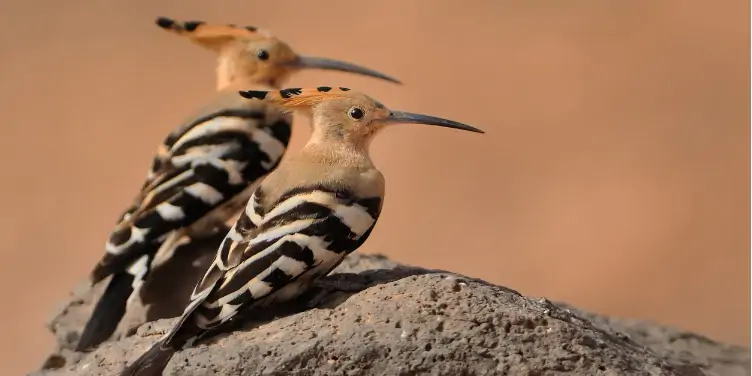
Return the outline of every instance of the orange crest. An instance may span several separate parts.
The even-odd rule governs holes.
[[[206,23],[202,21],[178,21],[165,17],[159,17],[156,21],[157,26],[169,31],[188,38],[198,44],[208,48],[217,50],[227,43],[233,41],[241,39],[253,40],[254,39],[266,39],[272,36],[269,33],[254,26],[248,26],[242,27],[230,24],[227,25]]]
[[[348,97],[347,93],[351,89],[342,87],[334,87],[322,86],[320,87],[307,89],[301,88],[289,88],[276,91],[240,91],[239,93],[242,97],[253,100],[262,100],[272,102],[287,107],[292,107],[311,106],[324,100],[338,98]]]

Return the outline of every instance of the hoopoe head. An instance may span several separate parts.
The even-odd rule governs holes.
[[[188,21],[182,22],[160,16],[155,22],[159,27],[187,38],[193,42],[218,54],[217,75],[217,85],[220,90],[235,83],[247,84],[254,83],[277,87],[287,80],[291,74],[303,69],[315,69],[334,70],[370,76],[400,84],[398,80],[382,73],[350,63],[331,59],[298,55],[289,45],[264,30],[251,26],[242,26],[205,23],[201,21]]]
[[[367,148],[373,136],[387,125],[408,123],[431,125],[482,133],[483,131],[468,125],[437,117],[401,111],[391,110],[378,101],[362,93],[342,87],[319,87],[317,88],[291,88],[275,91],[241,91],[240,95],[250,100],[256,100],[269,102],[288,110],[308,110],[312,117],[313,134],[310,142],[330,142]]]

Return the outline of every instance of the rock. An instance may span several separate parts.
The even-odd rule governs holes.
[[[479,280],[447,272],[398,265],[381,256],[356,254],[350,255],[326,280],[352,286],[358,293],[335,292],[324,295],[314,309],[298,306],[284,307],[274,313],[276,319],[258,317],[237,330],[176,354],[165,370],[164,375],[406,375],[635,375],[749,375],[750,350],[721,344],[697,335],[644,322],[603,317],[543,299],[526,297],[515,291]],[[79,289],[66,306],[49,324],[60,345],[34,376],[75,375],[115,375],[144,351],[172,325],[182,309],[187,295],[210,258],[208,251],[186,252],[184,256],[186,267],[180,274],[188,287],[173,298],[144,297],[135,307],[133,316],[150,320],[135,331],[124,328],[116,338],[85,354],[70,351],[90,310],[89,304],[101,289]],[[154,281],[175,277],[173,270],[155,271]],[[313,291],[305,297],[321,296],[320,292]],[[196,258],[204,260],[189,268]]]
[[[582,316],[587,318],[596,325],[600,327],[606,327],[627,334],[634,341],[650,349],[659,355],[679,363],[684,362],[696,365],[708,370],[707,375],[749,376],[751,374],[750,367],[750,349],[718,343],[704,336],[639,320],[623,319],[612,318],[583,311],[570,307],[564,303],[558,303],[561,307],[566,307]]]

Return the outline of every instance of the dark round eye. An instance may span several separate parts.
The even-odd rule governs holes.
[[[261,49],[257,51],[257,56],[260,60],[265,61],[269,59],[269,53],[265,50]]]
[[[357,120],[361,119],[364,115],[363,111],[360,108],[354,107],[349,110],[349,116]]]

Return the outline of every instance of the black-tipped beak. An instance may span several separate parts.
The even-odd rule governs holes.
[[[485,133],[484,131],[468,125],[445,119],[431,116],[406,112],[400,111],[392,111],[389,117],[384,120],[390,123],[407,123],[431,125],[451,128],[469,131],[479,133]]]
[[[295,60],[289,64],[297,68],[312,69],[333,70],[358,74],[377,78],[399,84],[403,84],[399,80],[377,71],[350,63],[327,58],[300,56]]]

